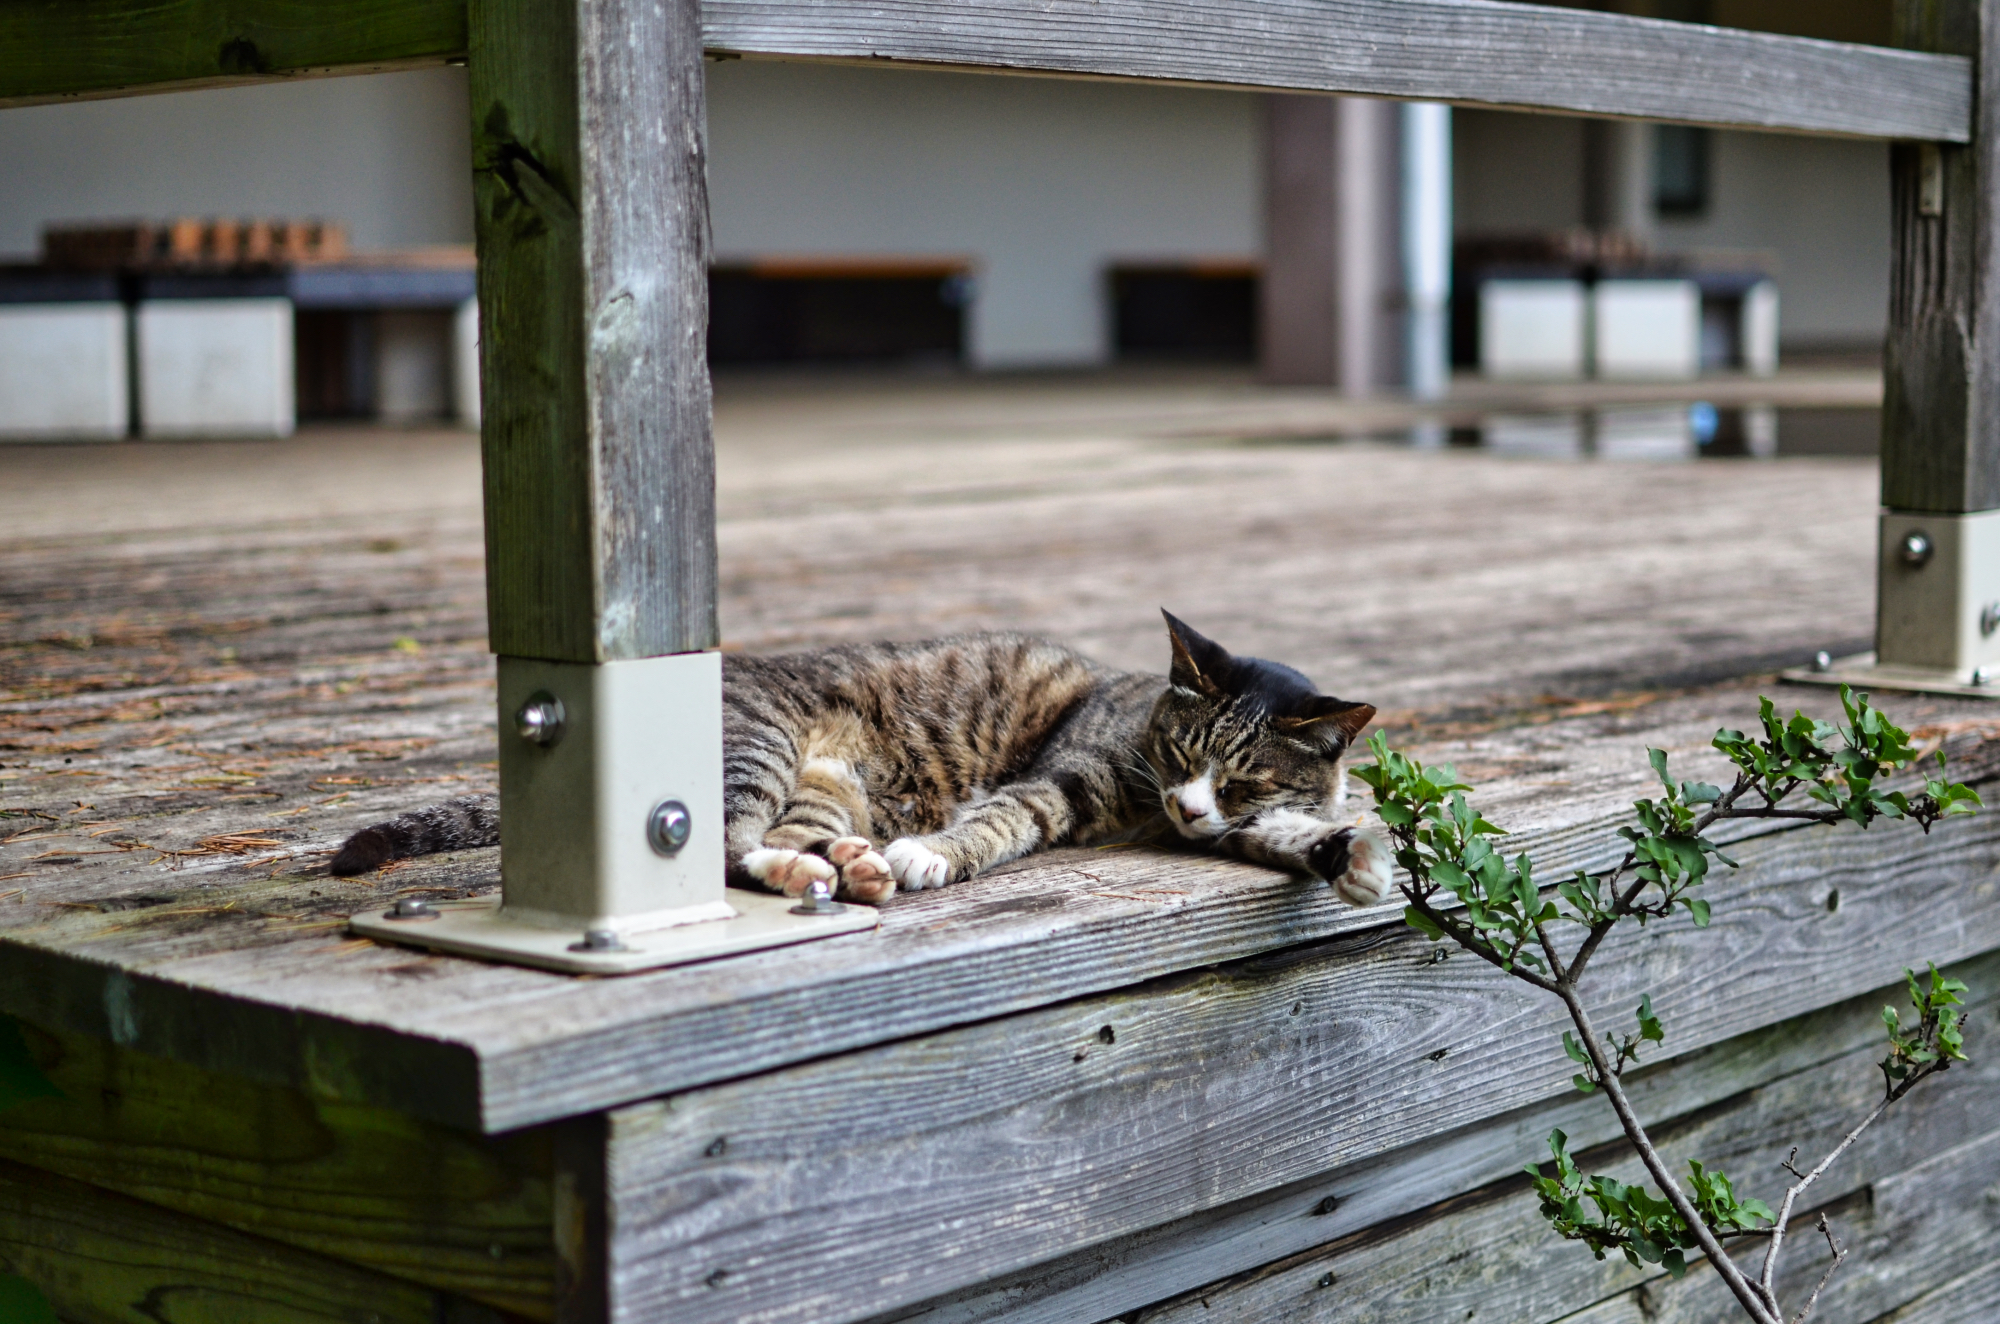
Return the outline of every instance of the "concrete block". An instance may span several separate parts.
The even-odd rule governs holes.
[[[117,302],[0,305],[0,441],[81,440],[114,440],[126,437],[129,421],[129,375],[127,359],[127,309]]]
[[[1593,374],[1601,378],[1692,379],[1700,374],[1700,290],[1695,282],[1682,280],[1601,280],[1592,291]]]
[[[1779,296],[1775,283],[1767,280],[1758,283],[1745,292],[1741,302],[1739,339],[1743,368],[1752,376],[1766,377],[1776,374],[1779,357]]]
[[[141,430],[149,437],[221,435],[288,436],[295,428],[293,321],[291,302],[283,298],[160,299],[140,304],[137,313],[138,378]]]
[[[1479,297],[1481,370],[1487,377],[1509,379],[1577,379],[1585,374],[1587,300],[1583,285],[1578,281],[1550,279],[1546,280],[1489,280],[1480,286]]]

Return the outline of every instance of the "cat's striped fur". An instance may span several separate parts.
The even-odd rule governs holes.
[[[1169,615],[1170,676],[1110,672],[1064,646],[1019,635],[978,635],[920,643],[849,645],[790,655],[727,657],[724,664],[724,766],[727,854],[732,879],[796,895],[821,878],[855,900],[880,901],[896,890],[941,886],[1045,847],[1156,836],[1335,881],[1345,899],[1365,905],[1381,898],[1389,881],[1386,849],[1332,821],[1342,796],[1339,759],[1375,709],[1322,695],[1297,671],[1258,659],[1237,658]],[[332,863],[334,873],[357,873],[396,857],[493,843],[499,837],[493,796],[474,796],[423,809],[354,834]]]

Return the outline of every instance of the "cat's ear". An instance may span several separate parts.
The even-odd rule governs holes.
[[[1291,715],[1274,719],[1274,725],[1288,735],[1313,742],[1328,750],[1343,749],[1350,745],[1375,715],[1376,709],[1372,705],[1345,701],[1329,696],[1316,696]]]
[[[1162,608],[1162,613],[1168,627],[1172,656],[1169,679],[1174,686],[1214,698],[1223,694],[1222,683],[1230,673],[1233,659],[1224,648],[1203,636]]]

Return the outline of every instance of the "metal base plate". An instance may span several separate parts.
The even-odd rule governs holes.
[[[373,939],[569,973],[617,974],[692,962],[874,929],[880,913],[872,906],[844,903],[839,913],[828,915],[792,914],[795,898],[731,888],[725,894],[737,917],[620,935],[622,946],[612,950],[571,950],[583,936],[579,931],[541,928],[501,916],[499,897],[431,903],[435,919],[389,919],[376,910],[352,917],[349,931]]]
[[[2000,678],[1985,684],[1974,683],[1968,673],[1951,672],[1876,663],[1876,653],[1869,652],[1835,660],[1824,670],[1813,668],[1791,668],[1780,673],[1782,679],[1789,682],[1832,687],[1845,683],[1857,690],[1918,692],[1987,699],[2000,699]]]

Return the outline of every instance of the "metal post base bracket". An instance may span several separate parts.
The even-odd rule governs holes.
[[[1877,648],[1875,652],[1836,660],[1822,656],[1813,667],[1785,671],[1785,680],[2000,699],[2000,509],[1966,514],[1944,514],[1889,511],[1881,515],[1878,560]]]
[[[874,907],[842,903],[837,913],[800,915],[801,903],[790,897],[727,888],[731,918],[633,932],[556,930],[507,919],[497,898],[427,903],[419,913],[405,917],[392,910],[354,916],[349,927],[356,935],[450,953],[568,973],[619,974],[721,957],[874,929],[880,918]]]
[[[871,907],[828,905],[796,913],[793,898],[724,888],[721,655],[704,652],[588,665],[505,657],[499,658],[502,898],[396,909],[351,919],[352,932],[373,938],[563,971],[613,973],[698,960],[874,928],[878,913]]]

